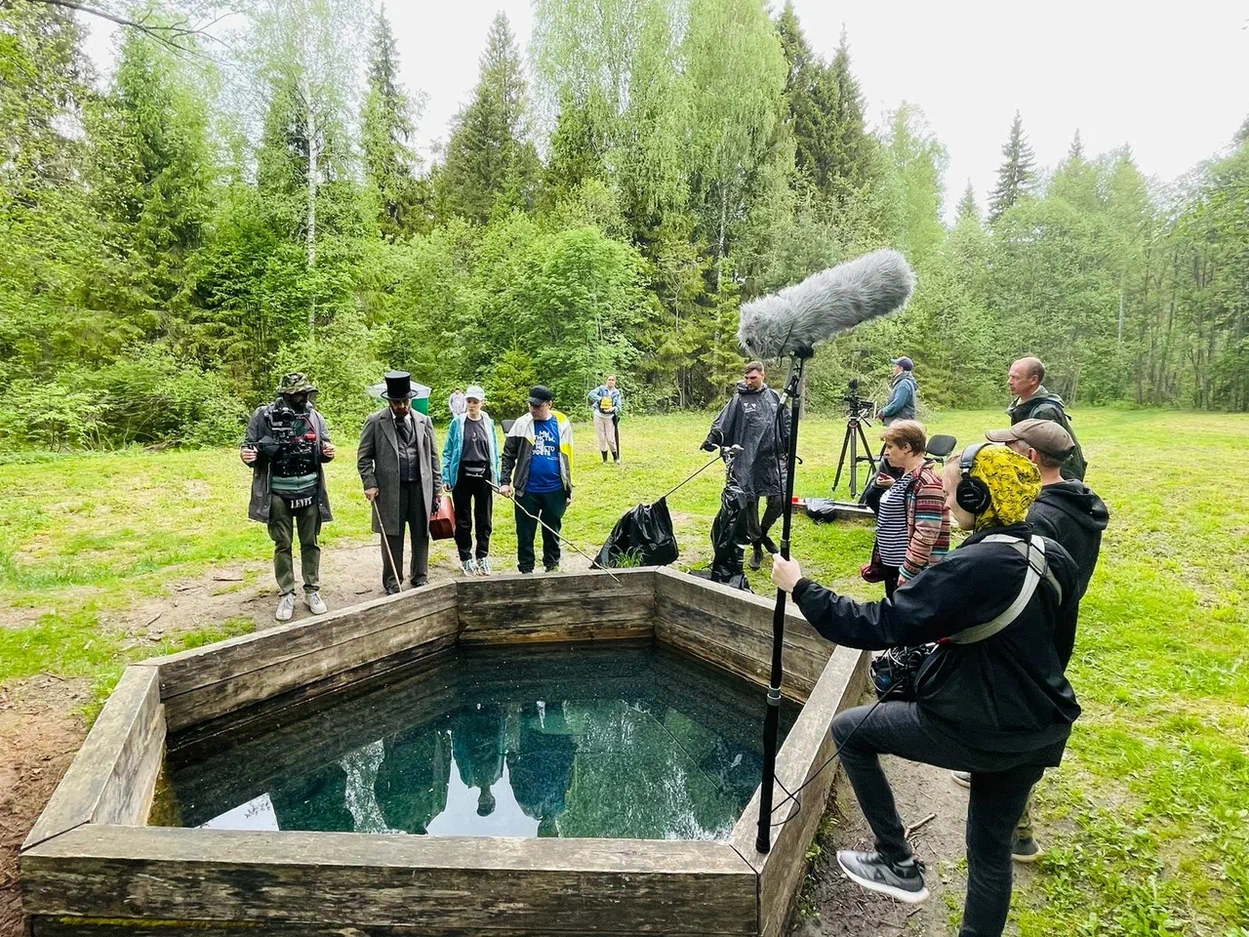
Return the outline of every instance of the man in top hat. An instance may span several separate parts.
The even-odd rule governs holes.
[[[914,365],[911,357],[903,356],[891,361],[893,368],[892,387],[890,399],[880,410],[880,415],[883,425],[888,426],[896,420],[916,420],[918,388],[914,375]]]
[[[430,418],[412,408],[411,399],[416,396],[409,372],[385,373],[386,389],[381,396],[388,402],[388,407],[369,416],[363,426],[358,452],[358,467],[366,496],[373,505],[373,530],[385,538],[382,544],[382,581],[387,595],[400,591],[400,572],[403,564],[404,524],[411,530],[412,550],[409,580],[413,587],[427,584],[430,516],[437,509],[442,492],[441,465]]]
[[[314,409],[310,398],[317,390],[302,372],[292,372],[282,377],[276,400],[257,408],[249,422],[240,451],[241,460],[253,470],[249,517],[265,524],[274,543],[274,570],[280,593],[275,619],[287,622],[292,616],[296,605],[292,547],[296,529],[299,537],[305,604],[313,614],[324,614],[328,609],[319,592],[319,531],[322,523],[332,519],[322,464],[333,459],[335,452],[324,417]]]

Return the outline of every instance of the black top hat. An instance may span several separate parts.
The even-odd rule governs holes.
[[[417,393],[411,386],[411,376],[409,372],[401,371],[392,371],[385,374],[386,389],[381,395],[384,400],[407,400],[416,397]]]

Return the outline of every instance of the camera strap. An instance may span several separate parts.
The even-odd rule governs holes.
[[[1007,608],[992,620],[964,630],[945,639],[948,643],[969,644],[981,642],[998,633],[1014,622],[1027,606],[1042,578],[1054,589],[1057,602],[1061,605],[1063,592],[1061,587],[1048,565],[1043,538],[1032,535],[1026,540],[1008,535],[997,534],[984,537],[981,543],[1006,543],[1026,558],[1027,564],[1024,582],[1019,594]]]

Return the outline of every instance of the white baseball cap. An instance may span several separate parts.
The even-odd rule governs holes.
[[[484,389],[478,385],[470,385],[466,388],[465,395],[466,399],[475,399],[484,403],[486,398]]]

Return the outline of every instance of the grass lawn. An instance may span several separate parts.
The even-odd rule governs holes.
[[[1090,461],[1089,482],[1108,502],[1112,515],[1097,573],[1084,601],[1071,678],[1084,709],[1061,770],[1050,772],[1040,786],[1038,815],[1049,851],[1036,876],[1016,892],[1015,919],[1022,935],[1198,935],[1249,937],[1249,523],[1249,496],[1237,473],[1249,448],[1249,417],[1118,409],[1080,410],[1076,426]],[[229,620],[207,630],[170,637],[162,647],[132,650],[101,620],[164,590],[170,581],[243,560],[263,560],[271,549],[263,526],[246,521],[247,475],[233,450],[50,457],[0,466],[0,684],[45,672],[91,679],[104,693],[128,658],[196,644],[252,627],[250,621]],[[710,417],[686,415],[625,420],[622,424],[625,465],[600,465],[589,425],[577,426],[576,500],[565,521],[565,535],[593,553],[621,514],[639,501],[654,500],[709,458],[698,449]],[[871,529],[862,525],[816,525],[797,519],[793,550],[808,574],[859,598],[879,598],[879,586],[866,586],[856,576],[870,549]],[[670,501],[685,566],[703,566],[711,559],[707,537],[723,477],[714,465]],[[354,452],[344,444],[328,475],[336,518],[322,533],[327,549],[368,539],[368,515],[354,468]],[[812,416],[802,426],[797,493],[824,497],[833,476],[845,423]],[[1005,420],[1001,411],[944,413],[930,420],[930,431],[952,433],[966,444]],[[507,506],[496,506],[496,568],[509,567],[515,540]],[[448,563],[452,552],[440,543],[432,558]],[[768,592],[764,575],[754,576],[756,591]]]

